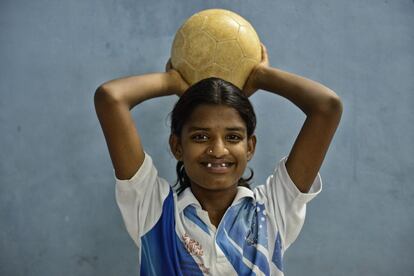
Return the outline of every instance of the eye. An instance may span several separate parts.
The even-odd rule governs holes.
[[[204,134],[196,134],[191,136],[191,140],[192,140],[196,142],[203,142],[208,140],[208,136]]]
[[[234,143],[236,143],[243,140],[243,137],[237,134],[229,134],[231,135],[227,135],[227,138],[226,136],[227,141]]]

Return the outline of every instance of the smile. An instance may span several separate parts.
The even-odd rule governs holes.
[[[230,163],[207,163],[206,166],[207,167],[209,168],[214,167],[228,167],[232,164]]]
[[[234,164],[235,163],[229,162],[202,162],[201,164],[206,168],[208,172],[213,173],[227,173],[229,170]]]

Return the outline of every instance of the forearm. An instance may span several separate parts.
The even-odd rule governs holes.
[[[170,95],[174,94],[174,90],[172,88],[169,73],[152,73],[143,75],[126,77],[109,81],[103,84],[97,89],[97,93],[101,92],[107,94],[116,101],[127,105],[131,109],[136,105],[144,101],[152,98]]]
[[[119,179],[128,179],[133,176],[144,160],[144,150],[130,110],[138,104],[148,99],[172,94],[170,87],[167,73],[154,73],[144,75],[127,77],[106,82],[99,87],[95,93],[94,100],[96,112],[103,131],[111,158],[116,174]]]
[[[331,113],[341,111],[341,103],[339,97],[332,90],[317,82],[282,70],[270,67],[259,67],[256,82],[258,88],[277,94],[288,99],[300,108],[305,114],[309,115],[317,113]]]

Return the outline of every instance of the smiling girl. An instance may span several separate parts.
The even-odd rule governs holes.
[[[269,66],[266,48],[262,45],[262,61],[251,73],[243,91],[223,80],[216,78],[205,79],[189,87],[177,71],[167,65],[167,72],[128,77],[107,82],[100,86],[95,93],[95,107],[108,147],[115,172],[116,188],[116,198],[128,231],[138,248],[140,275],[283,275],[283,254],[297,237],[304,222],[307,203],[321,191],[322,184],[318,172],[340,120],[342,107],[339,97],[330,89],[314,81]],[[257,119],[248,97],[259,89],[285,97],[301,109],[306,115],[306,120],[288,156],[280,160],[264,185],[260,185],[253,189],[249,189],[249,178],[243,178],[248,161],[253,157],[256,145],[255,128]],[[173,186],[159,176],[150,156],[144,150],[130,112],[133,107],[148,99],[174,94],[180,97],[172,112],[171,123],[170,148],[177,161],[177,182]]]

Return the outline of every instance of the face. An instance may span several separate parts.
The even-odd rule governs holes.
[[[255,136],[247,137],[247,131],[245,123],[235,109],[227,106],[201,105],[195,109],[187,122],[183,127],[181,137],[171,136],[170,141],[171,149],[177,160],[183,161],[186,172],[191,181],[192,189],[196,184],[197,188],[211,190],[222,190],[237,187],[238,180],[242,177],[248,161],[252,158],[254,152],[256,140]]]

